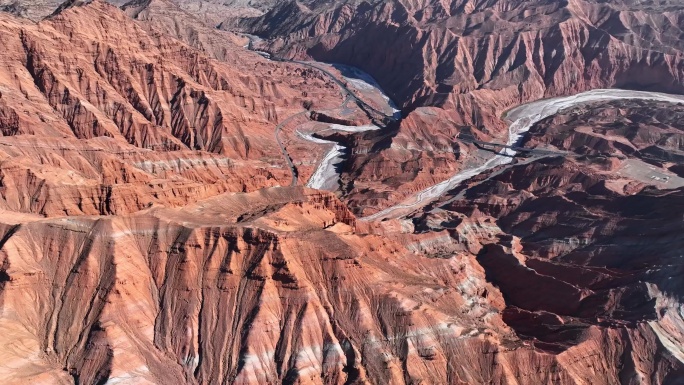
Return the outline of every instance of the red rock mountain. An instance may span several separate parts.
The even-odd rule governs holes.
[[[518,144],[526,150],[423,203],[380,221],[364,218],[493,157],[490,141],[506,142],[506,109],[534,99],[611,86],[681,92],[681,6],[673,1],[411,1],[197,1],[178,4],[165,0],[135,1],[118,8],[97,0],[53,5],[48,2],[15,2],[4,8],[22,15],[52,14],[38,23],[0,12],[0,290],[0,377],[7,384],[676,384],[684,384],[684,288],[681,284],[684,212],[684,106],[671,101],[617,100],[581,104],[536,121]],[[376,89],[339,66],[265,59],[247,46],[287,57],[351,63],[371,73],[403,109],[403,119],[388,119],[391,107]],[[334,192],[305,188],[325,164],[331,164]],[[265,41],[240,34],[236,28],[261,34]],[[482,142],[454,138],[467,133]],[[338,162],[328,159],[341,147]]]
[[[262,16],[239,20],[238,26],[255,34],[272,37],[266,47],[281,56],[343,63],[357,66],[372,75],[403,110],[406,117],[394,138],[383,137],[384,142],[373,145],[378,150],[352,160],[349,177],[357,186],[349,184],[347,192],[355,203],[353,210],[366,215],[400,201],[408,195],[447,178],[458,166],[453,151],[464,153],[463,143],[454,144],[453,139],[462,126],[469,126],[480,136],[502,138],[507,134],[501,115],[513,106],[539,98],[573,94],[591,89],[612,87],[682,93],[684,89],[684,47],[682,40],[684,10],[678,0],[667,0],[655,2],[573,0],[564,1],[534,0],[451,1],[421,0],[361,1],[348,0],[332,2],[310,1],[283,1]]]

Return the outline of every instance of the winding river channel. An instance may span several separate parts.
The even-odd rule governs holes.
[[[532,126],[542,120],[565,110],[590,103],[617,100],[646,100],[673,103],[684,103],[684,95],[677,95],[654,92],[617,89],[596,89],[569,96],[542,99],[517,106],[509,111],[506,118],[510,121],[506,146],[515,146]],[[379,220],[402,217],[436,199],[466,181],[493,168],[512,163],[516,150],[509,148],[504,148],[497,154],[476,167],[468,168],[457,173],[448,179],[422,190],[399,203],[376,213],[359,219],[365,221]],[[374,79],[357,68],[333,64],[344,76],[344,81],[356,90],[374,91],[379,94],[386,103],[382,108],[382,112],[376,110],[352,92],[342,80],[336,78],[334,74],[324,68],[327,64],[323,63],[292,61],[295,63],[308,66],[322,71],[336,82],[347,96],[341,107],[351,99],[389,117],[400,118],[400,112]],[[318,144],[330,145],[330,149],[321,161],[306,186],[313,188],[335,190],[339,178],[336,164],[341,162],[345,147],[336,142],[313,137],[313,133],[298,133],[302,139]],[[350,126],[330,125],[329,130],[360,132],[381,129],[376,126]],[[283,60],[272,58],[270,54],[252,49],[252,42],[259,38],[249,35],[250,41],[249,48],[270,60]],[[285,155],[289,159],[285,149],[281,147]]]
[[[508,112],[507,119],[511,122],[508,129],[508,135],[507,146],[514,146],[534,124],[567,109],[593,102],[617,100],[648,100],[675,103],[684,103],[684,96],[652,92],[615,89],[597,89],[573,95],[539,100],[518,106]],[[360,219],[366,221],[401,217],[439,197],[463,182],[495,167],[511,163],[516,152],[509,148],[505,148],[498,154],[488,160],[480,166],[463,170],[446,180],[425,189],[396,205],[387,208],[372,215]]]

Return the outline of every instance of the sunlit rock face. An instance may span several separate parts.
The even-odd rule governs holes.
[[[562,357],[590,347],[597,352],[616,342],[622,358],[632,357],[605,379],[608,383],[678,383],[682,375],[680,342],[682,338],[681,298],[684,289],[677,278],[681,271],[681,238],[677,234],[684,229],[682,198],[684,180],[672,170],[681,149],[678,139],[684,129],[678,117],[683,107],[647,101],[616,101],[590,104],[565,111],[536,123],[522,143],[526,146],[558,151],[542,156],[533,156],[506,167],[486,172],[470,180],[467,186],[451,191],[414,218],[415,227],[424,232],[451,231],[471,245],[464,227],[473,218],[488,222],[500,231],[497,239],[473,251],[488,280],[500,290],[506,305],[501,314],[503,321],[537,349]],[[649,370],[642,365],[646,362],[659,362]],[[655,367],[667,367],[666,374]]]
[[[677,95],[636,94],[607,98],[608,90],[583,95],[583,103],[556,99],[510,108],[543,97],[573,95],[591,88],[617,86],[669,92],[681,92],[681,5],[674,2],[410,1],[133,1],[119,8],[104,2],[1,2],[0,29],[0,376],[8,384],[680,384],[684,376],[684,312],[681,281],[684,220],[684,110]],[[340,64],[269,60],[248,48],[270,50],[273,56],[354,64],[372,75]],[[501,147],[472,142],[516,143],[506,159],[494,158]],[[359,100],[396,119],[378,119]],[[508,126],[525,127],[517,138]],[[440,189],[439,184],[452,179],[460,182]]]

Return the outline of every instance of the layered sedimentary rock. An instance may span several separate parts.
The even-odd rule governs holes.
[[[684,162],[684,132],[681,125],[684,103],[676,105],[646,101],[615,101],[608,103],[594,103],[547,118],[536,125],[522,144],[535,147],[540,146],[557,148],[588,156],[607,156],[621,158],[634,157],[661,168],[666,168]]]
[[[683,73],[682,18],[684,9],[676,0],[645,4],[614,0],[527,1],[507,0],[485,1],[365,1],[348,0],[335,2],[289,1],[280,3],[264,15],[239,21],[238,27],[271,38],[265,48],[282,56],[338,62],[357,66],[374,76],[410,120],[424,120],[424,106],[441,107],[427,113],[440,115],[438,131],[447,135],[425,136],[409,122],[398,127],[399,134],[370,156],[355,160],[351,175],[376,175],[379,166],[388,175],[393,175],[397,169],[415,169],[415,164],[440,170],[445,162],[454,163],[438,151],[450,145],[443,138],[453,138],[465,125],[485,136],[504,138],[506,124],[501,117],[512,106],[544,97],[572,94],[594,88],[621,87],[681,93]],[[409,193],[419,191],[433,176],[417,176],[414,183],[397,184],[392,178],[379,178],[373,185],[359,184],[358,190],[371,190],[359,196],[350,186],[351,199],[361,201],[355,211],[366,214],[365,206],[389,205],[401,200]],[[412,147],[410,152],[394,150],[402,147]],[[433,178],[445,178],[446,173]]]
[[[497,359],[515,368],[516,351],[497,347],[498,338],[488,327],[506,331],[504,326],[485,319],[492,316],[489,305],[466,303],[462,290],[477,296],[467,285],[474,279],[458,271],[451,260],[420,258],[419,262],[401,245],[376,236],[355,236],[353,217],[333,195],[298,189],[271,189],[259,193],[217,197],[180,210],[160,209],[125,217],[89,217],[28,221],[3,226],[3,345],[4,379],[14,384],[45,380],[66,383],[100,383],[108,380],[126,383],[286,383],[403,382],[406,377],[441,383],[448,378],[478,379],[481,383],[506,376],[499,370],[484,369],[479,362],[482,351],[499,352]],[[456,365],[459,351],[473,356],[471,365]],[[549,360],[545,356],[529,352],[538,366]],[[403,367],[406,361],[412,362],[410,369]],[[454,371],[443,371],[448,364]]]
[[[225,41],[222,53],[230,52],[230,60],[219,61],[158,31],[134,22],[117,9],[99,1],[82,7],[74,6],[36,25],[2,13],[0,24],[3,68],[1,72],[0,107],[3,133],[0,172],[3,182],[0,200],[3,209],[49,215],[132,213],[153,204],[179,204],[229,191],[250,191],[263,187],[287,184],[292,174],[278,149],[274,127],[289,116],[304,110],[301,103],[314,97],[322,108],[339,103],[340,97],[335,85],[316,72],[283,63],[275,64]]]
[[[647,63],[653,71],[634,80],[667,90],[680,72],[677,4],[619,6],[616,2],[590,3],[526,2],[313,2],[284,3],[264,2],[187,2],[182,10],[167,0],[131,2],[119,10],[102,2],[70,2],[38,24],[0,13],[0,253],[0,375],[6,383],[121,384],[361,384],[679,384],[684,376],[681,257],[683,175],[682,106],[642,100],[587,104],[538,121],[519,144],[545,153],[522,153],[509,163],[482,172],[408,217],[363,222],[354,213],[370,214],[493,156],[495,150],[453,139],[460,132],[484,141],[501,141],[504,124],[496,114],[523,100],[604,85],[621,85]],[[237,5],[236,13],[221,20],[227,29],[241,11],[259,18],[242,24],[284,36],[263,46],[299,57],[306,55],[367,54],[356,33],[379,37],[366,65],[405,109],[403,120],[378,122],[350,94],[391,115],[394,108],[381,92],[350,76],[343,66],[269,61],[242,47],[259,39],[210,28],[219,19],[213,10]],[[305,184],[329,151],[325,139],[344,145],[336,194],[286,184]],[[603,48],[606,53],[574,64],[569,47],[579,40],[585,58]],[[411,50],[397,49],[390,31],[404,32]],[[293,43],[305,31],[326,32],[320,40]],[[570,68],[590,67],[577,84],[570,83]],[[411,79],[388,80],[399,62]],[[288,15],[295,25],[272,26],[276,15]],[[632,30],[605,39],[619,22]]]
[[[210,26],[207,22],[190,13],[184,11],[171,1],[167,0],[143,0],[128,2],[121,7],[125,13],[136,20],[143,21],[142,26],[157,32],[161,32],[174,37],[189,45],[199,49],[211,57],[238,67],[243,65],[240,52],[234,45],[244,46],[248,40],[244,37],[234,33],[218,30]]]
[[[415,219],[418,230],[430,232],[454,229],[464,241],[463,226],[474,218],[489,222],[501,232],[496,241],[480,246],[475,252],[488,280],[500,290],[506,303],[502,318],[520,336],[541,350],[563,355],[590,345],[606,346],[608,338],[625,345],[617,350],[627,359],[615,374],[614,383],[680,383],[683,375],[681,366],[682,316],[680,303],[683,290],[676,277],[681,273],[680,232],[684,230],[682,218],[682,179],[669,169],[682,148],[678,139],[681,135],[680,106],[664,106],[654,102],[622,101],[594,104],[567,111],[542,121],[533,127],[524,143],[530,146],[542,146],[546,149],[558,148],[567,151],[520,161],[516,164],[477,177],[432,205]],[[656,372],[642,366],[645,361],[656,363]],[[637,358],[637,350],[645,353],[648,358]],[[665,368],[669,373],[655,373]]]
[[[683,289],[676,278],[680,273],[679,234],[682,230],[682,189],[663,191],[647,188],[622,194],[608,187],[606,178],[573,161],[560,158],[549,158],[515,166],[480,182],[438,205],[419,221],[421,227],[435,230],[457,228],[468,217],[488,218],[505,234],[493,243],[485,245],[477,254],[478,263],[484,268],[487,279],[499,288],[507,304],[502,314],[503,320],[538,349],[562,355],[591,346],[606,348],[609,339],[623,346],[617,350],[625,360],[610,383],[679,383],[681,379],[681,327],[682,321],[679,303]],[[657,374],[643,366],[643,362],[654,362],[658,367],[675,372]]]
[[[572,346],[556,351],[536,342],[533,350],[501,321],[520,327],[516,320],[525,319],[524,325],[530,325],[523,300],[519,309],[511,310],[504,277],[497,282],[505,296],[484,280],[493,274],[485,258],[502,258],[490,246],[478,247],[483,270],[448,233],[418,236],[360,235],[352,214],[334,196],[309,190],[279,188],[248,194],[214,197],[180,209],[152,209],[129,217],[79,217],[43,220],[21,218],[21,224],[3,224],[3,310],[2,327],[4,378],[11,383],[50,381],[58,383],[116,381],[126,383],[327,383],[545,383],[616,383],[624,379],[648,378],[647,383],[667,383],[680,374],[681,364],[666,352],[652,328],[643,323],[609,326],[610,316],[601,326],[542,313],[535,322],[569,331]],[[569,284],[545,285],[550,295],[535,301],[542,308],[546,297],[577,295]],[[482,241],[496,226],[471,221],[468,230],[481,229]],[[611,314],[615,317],[656,319],[645,307],[635,314]],[[587,310],[603,309],[601,301],[587,300]],[[532,277],[525,278],[531,290],[539,283]],[[503,273],[505,278],[515,271],[515,263]],[[575,303],[560,302],[564,308],[573,309]]]
[[[372,74],[399,104],[410,109],[427,105],[456,107],[467,113],[463,118],[470,123],[487,123],[480,116],[492,119],[482,108],[501,113],[508,106],[543,96],[552,96],[608,86],[654,87],[664,91],[681,91],[681,42],[677,37],[681,30],[680,16],[684,10],[676,1],[665,1],[650,5],[638,5],[616,0],[605,2],[576,0],[565,2],[540,0],[529,2],[502,0],[481,2],[457,1],[444,2],[428,0],[413,2],[404,1],[372,2],[350,0],[333,2],[283,2],[263,16],[242,21],[242,26],[271,38],[270,48],[293,57],[310,57],[355,65]],[[374,36],[374,41],[364,44],[360,41],[368,34]]]

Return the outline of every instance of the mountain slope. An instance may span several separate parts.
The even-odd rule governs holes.
[[[321,106],[338,104],[340,98],[335,85],[318,74],[285,64],[274,64],[227,42],[223,46],[232,58],[230,63],[213,60],[195,49],[156,31],[148,31],[115,8],[99,1],[85,6],[74,6],[38,24],[0,15],[3,55],[1,110],[4,123],[0,167],[4,186],[0,194],[0,205],[3,209],[44,214],[99,214],[132,212],[153,204],[183,204],[196,197],[205,197],[228,191],[249,191],[263,187],[288,183],[290,172],[278,148],[273,129],[280,121],[303,110],[302,102],[315,97]]]
[[[366,215],[400,201],[429,185],[444,180],[471,160],[472,148],[463,143],[452,144],[459,133],[466,131],[486,140],[506,141],[505,111],[516,105],[541,98],[573,94],[591,89],[612,87],[683,93],[684,66],[683,23],[684,7],[677,1],[661,1],[651,4],[617,0],[521,1],[517,0],[455,1],[420,0],[364,1],[347,0],[331,2],[285,1],[262,16],[240,20],[237,24],[227,24],[225,29],[239,28],[269,39],[263,48],[285,57],[335,62],[357,66],[372,75],[401,108],[407,119],[390,138],[385,137],[371,145],[376,151],[354,157],[347,165],[349,185],[346,191],[355,211]],[[432,127],[427,136],[414,122]],[[437,173],[433,176],[419,170],[429,169]],[[449,151],[460,152],[461,156],[449,155]],[[404,179],[405,173],[419,173]]]
[[[70,1],[39,23],[0,13],[0,318],[0,377],[8,384],[388,384],[680,384],[684,375],[681,267],[683,132],[684,107],[676,101],[620,100],[582,104],[537,121],[519,143],[528,149],[458,184],[428,203],[384,220],[360,219],[354,213],[371,214],[492,157],[501,146],[480,144],[508,140],[499,112],[526,99],[629,81],[662,89],[679,87],[678,7],[676,3],[508,1],[410,1],[187,2],[182,10],[168,0],[133,1],[122,9],[97,1]],[[402,120],[371,123],[358,98],[390,114],[393,106],[362,72],[341,66],[268,60],[244,47],[251,41],[281,54],[363,60],[406,109]],[[255,17],[241,26],[271,32],[271,42],[211,28],[213,17],[229,29],[242,11]],[[332,192],[284,185],[305,183],[325,162],[333,175]],[[237,11],[224,17],[210,10],[226,7]],[[458,134],[470,134],[481,142],[454,138]],[[581,76],[571,69],[590,66]],[[305,31],[326,33],[310,38]]]

